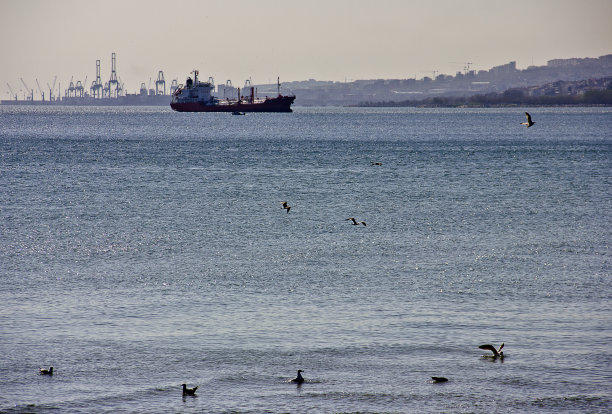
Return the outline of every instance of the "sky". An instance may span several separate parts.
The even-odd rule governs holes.
[[[518,69],[544,65],[553,58],[596,57],[612,53],[612,0],[250,0],[97,0],[0,0],[0,98],[9,99],[7,82],[20,97],[25,89],[21,77],[39,100],[36,79],[44,90],[56,78],[64,90],[70,80],[86,82],[86,89],[95,78],[95,61],[101,59],[101,76],[104,83],[110,78],[111,54],[117,55],[117,74],[129,93],[137,93],[142,83],[154,87],[159,71],[163,71],[168,86],[173,78],[182,83],[192,70],[197,69],[204,80],[212,76],[218,85],[230,79],[235,86],[242,86],[247,78],[256,84],[280,81],[318,80],[343,82],[364,79],[393,79],[420,78],[441,73],[452,75],[469,65],[471,70],[484,70],[516,60]]]

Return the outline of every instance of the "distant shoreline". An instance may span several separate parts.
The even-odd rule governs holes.
[[[504,108],[527,107],[539,107],[562,108],[595,108],[612,107],[612,104],[533,104],[529,103],[517,104],[507,104],[485,105],[468,104],[460,105],[448,105],[419,103],[412,103],[414,104],[392,105],[371,105],[367,104],[347,106],[348,107],[371,108],[390,108],[394,107],[401,108],[474,108]]]
[[[439,97],[433,97],[420,100],[409,100],[397,102],[390,101],[372,102],[365,102],[355,105],[357,107],[447,107],[451,108],[456,107],[513,107],[521,106],[552,107],[603,107],[612,106],[612,89],[594,90],[588,91],[581,95],[534,96],[530,97],[526,96],[516,96],[509,91],[502,93],[456,97],[443,96]]]
[[[523,107],[527,106],[534,107],[612,107],[612,89],[600,91],[588,91],[582,95],[561,95],[555,96],[521,97],[509,96],[505,93],[456,97],[444,96],[427,98],[419,100],[391,101],[363,102],[352,105],[324,105],[332,107],[369,107],[374,108],[379,107],[383,108],[404,107],[441,108],[490,108]],[[12,101],[4,100],[0,102],[0,106],[49,106],[53,107],[68,106],[85,107],[89,106],[112,107],[123,106],[127,107],[138,106],[170,106],[141,103],[118,103],[82,104],[75,102],[66,103],[62,102],[36,101]],[[297,102],[296,107],[310,107],[314,105],[301,105]]]

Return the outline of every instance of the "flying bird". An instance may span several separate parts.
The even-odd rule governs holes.
[[[191,395],[191,396],[195,395],[196,389],[197,391],[198,386],[197,386],[193,388],[187,388],[186,384],[182,384],[182,392],[184,396],[187,395]]]
[[[532,121],[531,116],[528,112],[525,112],[526,118],[527,118],[527,122],[521,123],[521,125],[525,125],[528,128],[534,125],[536,123]]]
[[[479,346],[479,348],[485,350],[489,350],[493,352],[493,355],[485,355],[486,357],[501,358],[503,359],[504,356],[502,350],[504,346],[503,342],[499,347],[497,350],[493,345],[487,344]]]
[[[291,380],[291,382],[300,384],[304,382],[305,381],[301,374],[301,373],[305,371],[301,370],[300,368],[297,372],[297,377]]]
[[[284,202],[280,202],[282,203],[282,207],[287,210],[287,212],[288,214],[291,208],[291,206],[289,206],[287,201],[282,201]]]
[[[52,366],[48,369],[40,368],[39,371],[40,375],[47,375],[52,376],[53,374],[53,368]]]
[[[383,165],[382,162],[372,162],[371,165],[374,166],[381,166]]]
[[[364,221],[358,222],[357,222],[355,218],[351,217],[344,220],[347,221],[352,220],[352,224],[355,225],[363,224],[361,225],[366,226],[366,223]]]
[[[439,383],[448,382],[448,379],[444,377],[434,377],[436,376],[432,377],[431,376],[433,384],[434,383]]]

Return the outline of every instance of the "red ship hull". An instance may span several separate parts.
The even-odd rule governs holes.
[[[268,98],[261,102],[252,103],[244,102],[235,102],[228,104],[220,103],[212,105],[199,102],[172,102],[170,105],[173,110],[180,112],[293,112],[291,106],[295,100],[295,96],[279,96],[276,98]]]

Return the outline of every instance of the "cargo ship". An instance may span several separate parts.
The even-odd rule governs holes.
[[[214,86],[211,82],[202,82],[198,80],[199,71],[194,70],[194,80],[190,77],[187,78],[185,85],[180,85],[172,95],[170,106],[173,110],[180,112],[229,112],[233,113],[258,112],[292,112],[291,106],[296,98],[292,95],[286,96],[280,95],[280,81],[277,79],[277,87],[278,97],[271,97],[259,98],[255,96],[255,89],[251,86],[248,96],[242,96],[239,88],[237,97],[233,99],[228,98],[222,99],[213,96]]]

